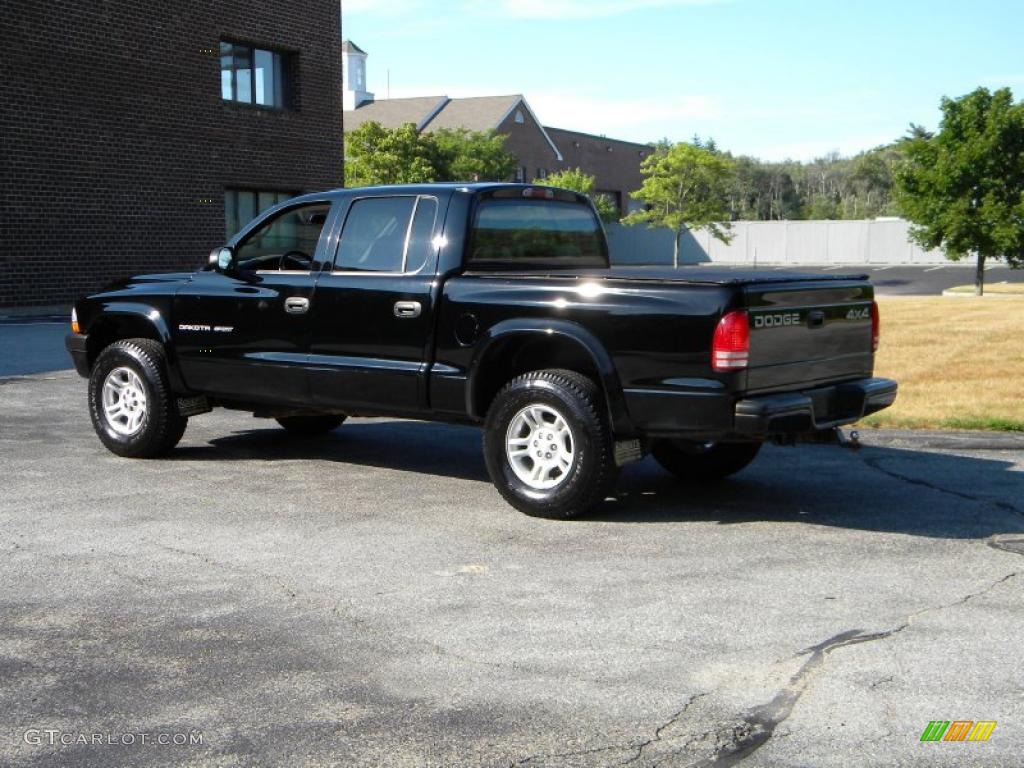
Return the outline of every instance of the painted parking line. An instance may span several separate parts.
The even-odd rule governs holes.
[[[833,266],[827,267],[823,270],[826,271],[831,271],[838,270],[846,268],[846,267],[842,265],[837,265],[839,266]]]
[[[924,270],[926,272],[936,271],[944,269],[944,266],[937,266],[935,267],[931,267]]]

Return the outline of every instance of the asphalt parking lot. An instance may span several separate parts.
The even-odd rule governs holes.
[[[222,410],[193,420],[180,448],[167,460],[131,461],[108,454],[91,433],[82,379],[66,372],[0,381],[0,713],[0,766],[190,765],[499,766],[1011,766],[1024,764],[1024,670],[1019,662],[1024,557],[1024,437],[975,434],[868,432],[860,453],[830,447],[768,448],[751,468],[718,488],[681,487],[648,460],[625,469],[615,498],[588,519],[557,523],[526,518],[505,505],[487,481],[475,429],[384,420],[355,420],[323,439],[296,441],[270,423]],[[920,742],[931,720],[992,720],[998,723],[988,742]],[[202,743],[157,744],[157,737],[181,734]]]

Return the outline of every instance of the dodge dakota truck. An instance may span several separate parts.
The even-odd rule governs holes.
[[[711,481],[739,471],[753,460],[764,442],[820,438],[894,402],[897,383],[872,376],[880,324],[872,286],[863,275],[817,275],[695,267],[672,269],[610,266],[604,230],[588,197],[539,185],[475,183],[356,188],[297,196],[260,214],[194,272],[135,276],[76,302],[66,343],[78,372],[87,379],[91,420],[103,445],[122,457],[156,457],[176,447],[190,418],[218,407],[247,410],[305,438],[337,429],[347,417],[385,416],[483,425],[483,453],[490,478],[509,504],[530,515],[564,519],[591,509],[610,494],[620,465],[650,453],[663,467],[686,481]]]

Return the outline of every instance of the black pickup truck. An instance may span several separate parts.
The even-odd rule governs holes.
[[[296,197],[268,210],[210,255],[209,265],[192,273],[147,275],[125,280],[76,303],[66,345],[81,376],[88,377],[91,418],[101,441],[116,455],[150,458],[170,451],[182,437],[188,418],[220,405],[275,419],[288,431],[307,436],[334,430],[349,416],[388,416],[482,424],[485,459],[491,479],[506,501],[530,515],[565,518],[592,508],[610,492],[620,465],[650,452],[666,469],[689,481],[721,478],[749,465],[765,440],[816,439],[894,402],[896,382],[871,377],[879,327],[872,287],[865,277],[688,268],[676,270],[611,267],[603,229],[588,198],[563,189],[509,184],[432,184],[338,190]]]

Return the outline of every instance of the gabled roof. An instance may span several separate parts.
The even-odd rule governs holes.
[[[345,110],[344,115],[345,130],[352,130],[369,121],[376,121],[388,128],[396,128],[406,123],[413,123],[418,130],[422,130],[431,120],[449,101],[446,96],[431,96],[396,99],[388,99],[364,103],[354,110]]]
[[[438,115],[427,125],[427,131],[464,128],[473,131],[484,131],[496,129],[518,103],[524,98],[520,95],[507,95],[487,97],[473,97],[452,99]]]
[[[345,39],[342,43],[342,53],[355,53],[365,55],[367,55],[365,51],[360,48],[349,40]]]
[[[520,108],[529,114],[559,162],[563,161],[563,156],[522,95],[517,94],[503,96],[458,98],[452,99],[445,96],[387,99],[364,103],[355,109],[344,111],[344,126],[346,131],[354,129],[369,121],[376,121],[388,128],[396,128],[406,123],[413,123],[419,131],[430,131],[446,129],[466,129],[480,132],[497,129],[515,109]]]

